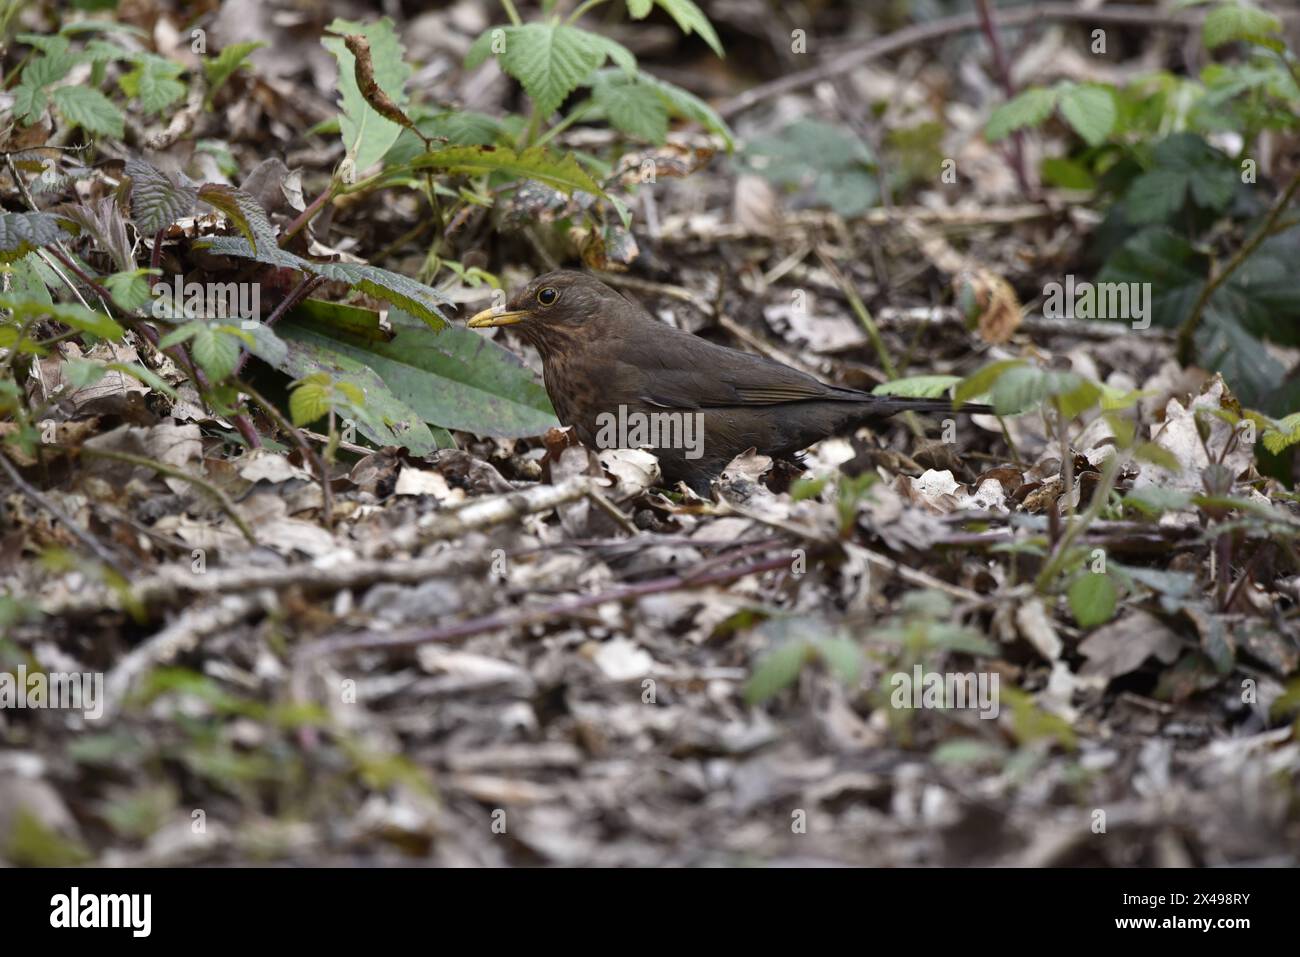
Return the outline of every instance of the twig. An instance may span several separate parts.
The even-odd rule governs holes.
[[[1062,570],[1075,541],[1097,517],[1106,506],[1118,474],[1121,455],[1117,452],[1105,460],[1100,479],[1087,509],[1073,519],[1035,581],[1035,589],[1042,594]]]
[[[1133,334],[1131,326],[1125,323],[1086,319],[1049,318],[1038,315],[1024,317],[1016,331],[1041,336],[1059,335],[1090,339],[1110,339]],[[882,327],[900,326],[949,325],[964,327],[965,322],[960,311],[954,306],[925,306],[908,308],[885,307],[876,314],[877,324]],[[1173,331],[1153,326],[1143,331],[1143,336],[1172,339]]]
[[[280,239],[279,245],[283,248],[287,247],[294,236],[305,227],[316,214],[336,195],[338,188],[337,180],[332,179],[328,187],[299,214],[286,228],[284,233]]]
[[[1214,270],[1203,287],[1188,317],[1179,329],[1177,340],[1177,357],[1181,365],[1187,366],[1192,361],[1194,353],[1194,336],[1210,298],[1245,261],[1271,234],[1278,219],[1300,189],[1300,171],[1297,171],[1284,191],[1274,203],[1264,221],[1255,233],[1221,269]]]
[[[241,381],[236,384],[238,389],[248,395],[273,421],[280,428],[290,436],[305,458],[315,469],[321,489],[323,500],[322,504],[323,520],[327,528],[333,528],[333,516],[332,493],[329,476],[325,462],[310,445],[301,431],[288,420],[273,404],[247,383]]]
[[[272,327],[290,310],[295,307],[316,289],[326,281],[326,277],[314,275],[304,275],[299,282],[277,305],[265,321],[265,326]],[[243,348],[231,376],[238,377],[252,354],[248,349]]]
[[[16,487],[26,496],[47,512],[65,527],[102,562],[124,578],[128,576],[113,553],[65,513],[47,497],[24,479],[5,454],[0,453],[0,464]]]
[[[587,498],[602,511],[606,513],[618,526],[631,535],[637,535],[640,531],[634,523],[612,502],[593,486],[587,493]]]
[[[977,0],[977,9],[980,19],[982,30],[991,49],[996,70],[1005,95],[1008,101],[1014,98],[1016,92],[1011,73],[1011,69],[1000,39],[989,0]],[[1025,163],[1023,130],[1016,130],[1012,136],[1011,147],[1011,157],[1013,169],[1020,187],[1025,194],[1032,197],[1036,191],[1030,182],[1026,169]]]
[[[510,521],[525,515],[548,510],[586,496],[592,481],[588,476],[578,474],[555,485],[537,485],[509,493],[474,500],[459,507],[426,515],[415,525],[407,525],[395,530],[387,543],[390,550],[410,549],[437,540],[455,538],[473,531]]]
[[[153,470],[158,473],[187,482],[201,489],[216,501],[221,509],[239,529],[245,538],[253,545],[259,544],[251,528],[235,509],[233,504],[222,490],[207,480],[165,463],[131,453],[82,445],[79,449],[74,447],[66,447],[68,451],[74,453],[78,452],[91,457],[114,460]]]
[[[46,616],[76,618],[114,608],[134,606],[155,609],[191,601],[196,597],[245,592],[258,589],[280,590],[294,588],[309,594],[330,593],[385,582],[420,584],[434,578],[485,570],[488,564],[487,558],[471,559],[462,553],[442,552],[435,556],[406,559],[368,559],[327,566],[305,563],[276,568],[265,567],[209,569],[200,574],[191,571],[189,564],[165,566],[153,575],[134,582],[126,599],[116,593],[63,595],[40,606]]]
[[[875,60],[912,47],[980,29],[979,13],[968,13],[913,25],[871,40],[816,67],[790,74],[755,87],[721,104],[717,111],[725,120],[775,96],[792,92],[857,69]],[[1017,8],[999,11],[999,19],[1003,29],[1056,20],[1180,28],[1185,29],[1199,26],[1205,11],[1179,12],[1134,5],[1114,5],[1093,9],[1075,3],[1034,3]]]
[[[499,612],[435,627],[394,632],[365,632],[332,636],[302,647],[298,657],[300,661],[346,652],[406,649],[423,644],[459,640],[490,631],[522,628],[530,625],[564,618],[587,609],[614,602],[621,603],[650,595],[728,582],[751,575],[790,567],[790,556],[782,555],[750,564],[700,575],[675,575],[610,589],[602,592],[539,606]]]
[[[662,225],[662,240],[667,244],[706,243],[748,240],[770,242],[772,234],[800,238],[809,232],[842,231],[846,225],[891,226],[903,224],[924,224],[946,229],[959,229],[1009,225],[1062,216],[1062,208],[1038,203],[977,209],[938,209],[915,206],[875,207],[850,217],[843,217],[834,212],[821,210],[801,210],[782,217],[769,231],[757,231],[737,222],[714,221],[682,214],[666,217]]]
[[[117,713],[134,684],[157,665],[169,662],[179,654],[194,649],[203,638],[228,630],[269,602],[268,593],[261,592],[250,595],[226,595],[219,603],[186,610],[172,623],[122,657],[105,678],[103,717],[111,720]]]
[[[872,317],[851,283],[823,247],[818,246],[815,251],[823,266],[830,274],[848,301],[868,337],[881,363],[881,367],[890,380],[897,378],[896,369],[877,327]]]
[[[861,545],[855,545],[869,563],[888,570],[902,579],[918,586],[942,591],[964,601],[981,605],[985,599],[976,593],[895,561]],[[814,529],[777,519],[771,519],[722,498],[716,510],[722,514],[730,513],[782,531],[818,545],[825,546],[826,538]]]

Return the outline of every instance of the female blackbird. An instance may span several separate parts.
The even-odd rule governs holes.
[[[468,321],[469,328],[511,326],[541,353],[545,387],[561,423],[571,426],[587,448],[653,446],[667,482],[684,481],[696,491],[707,495],[709,484],[735,456],[751,448],[774,458],[787,457],[826,437],[904,411],[952,413],[952,403],[945,399],[914,399],[880,396],[827,384],[779,362],[719,345],[656,321],[645,309],[595,278],[565,269],[541,275],[510,300],[505,311],[483,310]],[[989,412],[988,406],[967,405],[966,412]]]

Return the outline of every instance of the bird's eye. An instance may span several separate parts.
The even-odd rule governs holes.
[[[537,301],[543,306],[551,306],[559,299],[559,291],[553,287],[548,286],[539,290],[536,295]]]

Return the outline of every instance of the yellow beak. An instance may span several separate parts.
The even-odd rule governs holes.
[[[495,312],[491,307],[478,313],[468,320],[467,328],[485,328],[515,324],[529,317],[530,313],[526,310]]]

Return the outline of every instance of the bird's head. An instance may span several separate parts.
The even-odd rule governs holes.
[[[485,328],[497,326],[511,326],[524,338],[545,354],[560,346],[563,341],[577,337],[594,337],[596,322],[629,305],[624,298],[597,279],[577,271],[559,270],[540,275],[510,299],[501,311],[492,308],[479,312],[468,321],[468,328]]]

